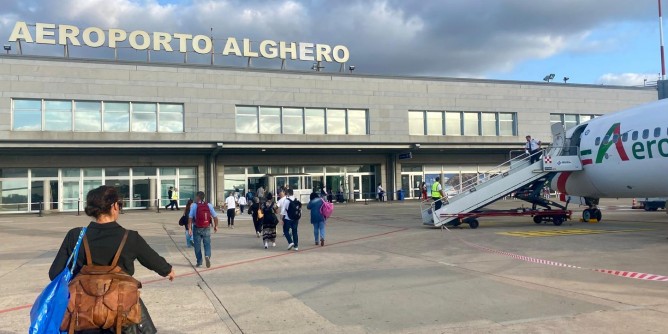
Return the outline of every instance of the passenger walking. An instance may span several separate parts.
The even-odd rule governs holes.
[[[310,200],[307,205],[307,209],[311,211],[311,224],[313,225],[315,244],[316,245],[324,246],[325,238],[325,229],[326,221],[325,217],[321,213],[321,209],[324,203],[323,199],[318,196],[314,191],[310,196]]]
[[[440,177],[435,177],[435,181],[432,185],[431,194],[432,199],[434,203],[435,210],[439,210],[441,208],[443,199],[445,197],[442,186],[440,182]]]
[[[540,159],[540,158],[542,154],[540,151],[541,142],[531,138],[531,136],[527,135],[526,137],[525,152],[530,155],[530,163],[532,164]]]
[[[260,202],[258,197],[253,198],[253,202],[249,207],[248,214],[250,214],[253,220],[255,231],[258,238],[261,236],[262,228],[262,222],[263,214],[261,208]]]
[[[176,206],[176,210],[180,210],[178,206],[178,194],[174,187],[170,186],[167,194],[170,202],[169,203],[165,208],[166,209],[171,208],[171,210],[174,210]]]
[[[382,202],[384,201],[384,198],[385,192],[380,182],[377,187],[377,190],[378,200]]]
[[[240,210],[240,214],[243,214],[244,212],[244,208],[247,204],[247,200],[245,196],[241,196],[240,198],[239,196],[238,202]]]
[[[145,267],[172,281],[175,277],[175,273],[171,265],[153,249],[148,244],[137,231],[127,230],[117,223],[122,204],[122,200],[114,187],[101,186],[88,192],[86,200],[85,213],[96,220],[88,225],[84,238],[83,247],[85,251],[79,252],[74,273],[74,280],[80,275],[85,275],[79,283],[100,281],[100,279],[81,271],[84,266],[108,266],[113,265],[125,274],[132,276],[135,271],[134,263],[137,259]],[[65,237],[49,270],[49,276],[52,281],[65,267],[69,257],[77,243],[82,228],[78,227],[70,230]],[[123,332],[132,332],[155,333],[156,329],[143,302],[139,298],[140,320],[137,324],[123,327]],[[77,328],[69,328],[64,330],[82,330],[91,329],[95,333],[108,333],[99,327],[82,328],[83,324],[91,325],[91,320],[81,316],[82,322],[76,322]],[[76,308],[66,315],[74,319],[80,319]],[[105,292],[106,297],[112,297],[113,291]],[[107,274],[106,279],[120,274]],[[88,294],[84,292],[83,297],[84,302]],[[107,310],[104,305],[99,310]],[[107,326],[114,326],[113,322]],[[75,325],[73,320],[70,324]]]
[[[204,192],[200,191],[196,195],[196,203],[193,203],[189,213],[188,228],[189,235],[192,235],[194,243],[196,260],[196,266],[201,268],[202,262],[202,257],[201,250],[203,244],[206,263],[206,267],[210,269],[211,247],[211,228],[212,220],[214,233],[218,231],[218,219],[213,205],[205,201],[205,196]]]
[[[274,201],[273,196],[270,191],[266,195],[265,202],[262,204],[261,208],[263,216],[262,221],[262,233],[264,244],[264,248],[267,249],[268,247],[268,243],[272,242],[272,247],[276,246],[275,240],[277,235],[276,231],[276,227],[278,224],[278,219],[276,215],[279,213],[279,209],[277,205]]]
[[[193,247],[194,245],[193,239],[192,235],[189,234],[188,229],[188,219],[189,213],[193,203],[193,199],[189,199],[186,205],[186,207],[182,217],[181,220],[185,220],[184,224],[186,241],[187,248]]]
[[[427,186],[425,182],[422,182],[420,186],[420,188],[422,200],[427,200]]]
[[[265,190],[263,186],[260,186],[257,190],[257,197],[262,200],[265,198]]]
[[[227,218],[228,228],[230,228],[234,229],[234,220],[236,213],[236,209],[237,201],[235,197],[233,192],[230,192],[228,197],[225,199],[225,203]]]
[[[287,195],[284,199],[284,201],[281,205],[281,214],[283,221],[283,231],[288,243],[288,250],[295,249],[293,250],[298,251],[298,243],[299,239],[298,234],[298,228],[299,220],[301,217],[301,204],[294,196],[293,189],[288,188],[287,191]]]

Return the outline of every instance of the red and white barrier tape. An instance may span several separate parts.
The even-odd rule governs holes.
[[[595,269],[582,267],[553,261],[530,257],[490,248],[473,243],[467,241],[458,236],[456,236],[461,242],[471,247],[487,252],[510,257],[522,261],[547,265],[567,268],[588,270],[620,277],[643,280],[668,282],[668,276],[658,275],[645,273],[622,271],[603,269]],[[444,229],[451,232],[448,228],[444,226]]]

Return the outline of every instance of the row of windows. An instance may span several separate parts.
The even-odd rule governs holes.
[[[180,132],[184,132],[184,109],[183,104],[130,102],[90,101],[65,100],[23,99],[12,99],[12,130],[17,131],[65,131],[88,132]]]
[[[424,135],[473,136],[516,136],[516,113],[478,112],[423,111],[409,111],[409,135]]]
[[[550,119],[551,125],[558,123],[561,123],[565,128],[567,130],[576,126],[599,116],[601,115],[590,115],[568,114],[550,114]]]
[[[236,106],[236,133],[286,134],[303,134],[364,135],[368,134],[368,110],[360,109],[307,108],[287,107],[241,106]]]
[[[611,136],[607,135],[602,139],[602,144],[604,145],[610,143],[617,143],[620,139],[624,142],[628,141],[630,136],[632,141],[637,141],[639,137],[639,131],[631,131],[621,134],[615,134]],[[646,129],[642,130],[642,139],[645,140],[650,137],[650,132],[653,132],[653,137],[657,138],[661,137],[661,132],[662,128],[656,127],[653,131]],[[595,140],[595,145],[599,146],[601,143],[601,137],[597,137]],[[666,134],[668,137],[668,128]]]

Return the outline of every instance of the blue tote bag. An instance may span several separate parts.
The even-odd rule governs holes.
[[[78,252],[83,238],[86,232],[86,227],[83,227],[81,231],[77,242],[72,254],[71,254],[63,271],[52,281],[47,286],[37,298],[30,312],[31,324],[29,330],[29,334],[47,334],[60,333],[60,326],[65,314],[69,300],[69,292],[68,285],[72,278],[78,256]]]

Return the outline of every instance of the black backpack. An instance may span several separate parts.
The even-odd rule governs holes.
[[[301,213],[302,203],[298,200],[297,199],[291,200],[288,199],[289,203],[287,209],[287,216],[289,220],[299,220],[301,217]]]
[[[271,205],[263,204],[261,209],[264,217],[263,218],[263,226],[270,227],[274,227],[277,225],[278,221],[274,211],[275,204],[272,201]]]

